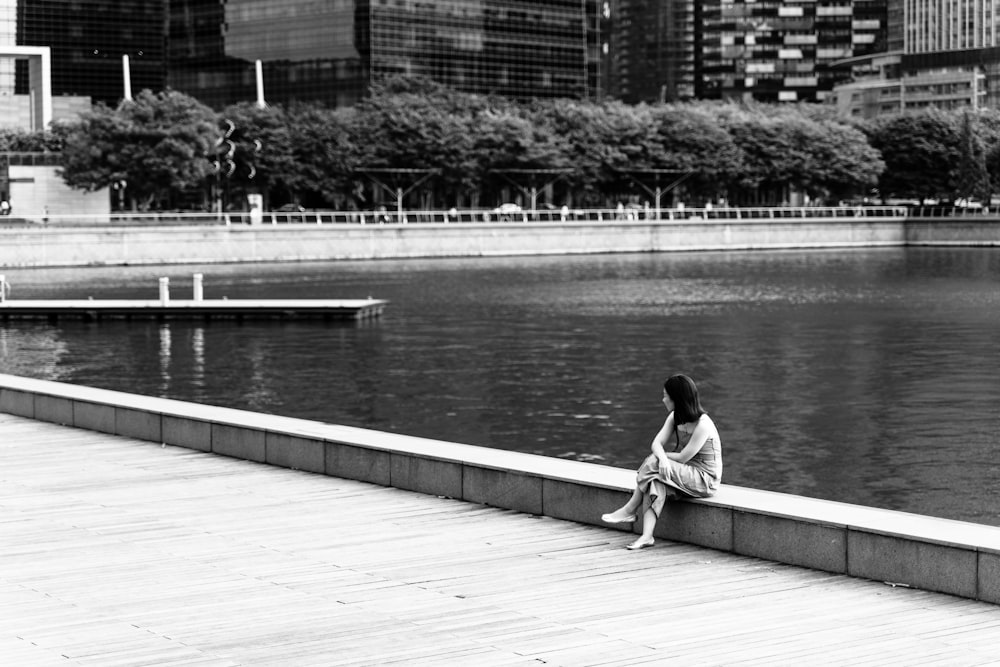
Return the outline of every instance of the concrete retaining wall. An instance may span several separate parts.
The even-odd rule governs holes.
[[[210,263],[219,262],[282,261],[638,252],[892,246],[906,245],[909,235],[904,217],[852,218],[800,218],[744,220],[706,220],[475,224],[470,223],[397,225],[307,224],[152,227],[33,227],[0,229],[0,267]],[[957,227],[945,222],[938,224],[924,220],[914,242],[933,243],[939,231],[946,242],[966,237],[978,243],[989,242],[1000,245],[1000,222],[975,219]]]
[[[0,411],[30,418],[230,456],[315,473],[347,478],[600,526],[600,514],[622,505],[634,484],[631,470],[268,415],[0,374]],[[714,498],[669,504],[657,533],[659,537],[811,568],[916,587],[1000,604],[1000,528],[725,485]]]

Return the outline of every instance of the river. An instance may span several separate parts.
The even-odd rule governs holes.
[[[893,248],[860,250],[646,254],[112,268],[6,269],[14,298],[156,298],[158,277],[169,277],[174,298],[189,297],[192,273],[204,273],[205,298],[383,298],[391,300],[382,318],[361,323],[283,322],[12,322],[0,325],[0,372],[632,468],[641,460],[665,415],[660,401],[662,381],[672,373],[685,372],[697,380],[704,404],[722,431],[727,483],[1000,526],[1000,324],[1000,248]]]

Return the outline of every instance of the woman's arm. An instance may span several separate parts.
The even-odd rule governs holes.
[[[665,459],[666,455],[665,447],[673,433],[674,429],[674,417],[672,411],[668,416],[663,426],[654,438],[651,444],[651,450],[661,462]]]
[[[706,443],[712,432],[711,422],[703,417],[699,422],[692,434],[688,442],[682,450],[678,452],[666,452],[665,456],[669,459],[679,463],[685,463],[698,453]]]

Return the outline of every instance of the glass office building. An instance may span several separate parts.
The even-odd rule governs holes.
[[[0,0],[0,46],[47,46],[51,48],[51,80],[53,97],[70,96],[89,97],[92,102],[103,102],[113,106],[121,100],[124,91],[123,54],[128,56],[133,90],[149,89],[162,90],[166,81],[165,42],[164,26],[166,15],[166,0]],[[26,95],[29,90],[26,62],[4,59],[0,64],[0,95]]]
[[[609,26],[608,92],[614,97],[630,103],[663,101],[669,102],[694,98],[695,92],[697,40],[696,15],[700,6],[692,0],[608,0],[606,4],[611,19]]]
[[[319,101],[332,105],[345,105],[356,101],[368,82],[356,42],[367,39],[360,28],[358,3],[348,0],[170,0],[168,26],[169,85],[215,107],[256,99],[255,61],[261,60],[266,100],[275,103],[286,103],[295,100]]]
[[[598,0],[286,0],[170,0],[168,67],[170,86],[217,107],[242,100],[256,100],[255,60],[262,63],[264,96],[269,103],[285,104],[295,100],[318,100],[333,106],[350,105],[362,98],[370,84],[392,75],[423,76],[465,92],[502,95],[520,99],[539,97],[595,98],[601,95],[601,48]]]

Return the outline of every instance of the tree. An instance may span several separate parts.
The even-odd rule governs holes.
[[[932,108],[924,111],[907,113],[876,119],[868,129],[869,144],[880,151],[886,166],[879,180],[879,186],[883,199],[890,197],[917,198],[949,198],[953,187],[952,179],[961,159],[961,137],[951,114]]]
[[[406,92],[394,93],[390,90],[375,88],[372,95],[358,106],[359,168],[371,176],[389,169],[412,170],[412,175],[392,184],[406,190],[416,182],[435,172],[446,189],[453,191],[468,187],[468,174],[475,171],[477,157],[474,151],[475,132],[470,125],[471,113],[484,103],[479,97],[445,90],[429,94]]]
[[[273,188],[282,191],[281,199],[288,199],[293,188],[289,186],[289,180],[295,177],[295,162],[292,155],[293,145],[289,129],[294,126],[283,108],[278,106],[259,107],[256,103],[245,102],[229,106],[219,114],[214,147],[213,170],[208,176],[210,182],[228,192],[229,199],[234,200],[252,192],[258,192],[264,196],[265,208],[269,206]]]
[[[744,157],[730,134],[715,121],[705,107],[694,104],[655,105],[651,110],[656,146],[656,154],[651,162],[656,169],[671,170],[676,174],[671,180],[675,182],[683,178],[684,189],[695,196],[711,199],[726,188],[728,182],[740,172]]]
[[[807,132],[801,120],[781,114],[762,114],[755,108],[738,108],[732,107],[721,111],[720,118],[741,154],[743,168],[734,181],[734,185],[752,192],[755,199],[762,199],[767,203],[776,203],[787,197],[789,189],[801,187],[804,171],[809,161],[805,149]]]
[[[488,180],[513,184],[520,189],[539,186],[557,179],[557,172],[565,166],[555,138],[546,126],[535,123],[525,116],[522,109],[510,104],[499,104],[495,107],[484,109],[471,120],[475,128],[472,150],[477,159],[470,161],[474,170],[469,172],[465,190],[476,194]]]
[[[960,158],[953,180],[953,191],[955,198],[966,199],[977,199],[988,204],[991,196],[990,177],[987,167],[986,151],[981,138],[975,127],[979,123],[968,110],[962,113],[960,132],[961,136]]]
[[[70,187],[93,191],[118,183],[126,184],[130,196],[142,211],[167,204],[175,193],[200,188],[211,168],[209,158],[217,133],[215,112],[190,97],[170,90],[156,94],[144,90],[131,101],[124,101],[116,110],[100,105],[82,115],[81,119],[67,128],[61,173],[64,180]]]
[[[753,103],[746,105],[729,105],[717,107],[713,110],[722,125],[726,127],[742,155],[742,169],[733,182],[743,189],[747,198],[768,203],[776,203],[787,198],[793,191],[806,194],[817,200],[845,198],[870,189],[885,167],[880,154],[869,145],[866,136],[856,129],[835,119],[827,113],[800,107],[777,107]]]
[[[54,125],[50,131],[27,131],[19,129],[5,128],[0,128],[0,152],[58,152],[62,150],[62,136],[59,125]]]
[[[833,120],[812,121],[810,135],[806,137],[810,161],[804,173],[806,177],[800,181],[801,186],[816,200],[830,199],[835,200],[847,199],[860,193],[865,193],[878,184],[879,178],[885,169],[885,164],[879,152],[868,144],[867,138],[861,131]]]
[[[308,200],[311,196],[316,202],[337,208],[351,208],[360,203],[352,199],[360,189],[361,181],[357,173],[360,162],[358,138],[357,112],[353,108],[333,110],[316,105],[293,105],[287,113],[288,161],[283,177],[277,179],[296,200]]]
[[[528,117],[552,136],[559,151],[559,163],[572,168],[567,177],[567,183],[581,202],[605,206],[608,197],[633,187],[628,172],[649,169],[656,150],[650,130],[651,123],[648,110],[645,106],[631,107],[619,102],[592,103],[561,99],[535,103]]]

